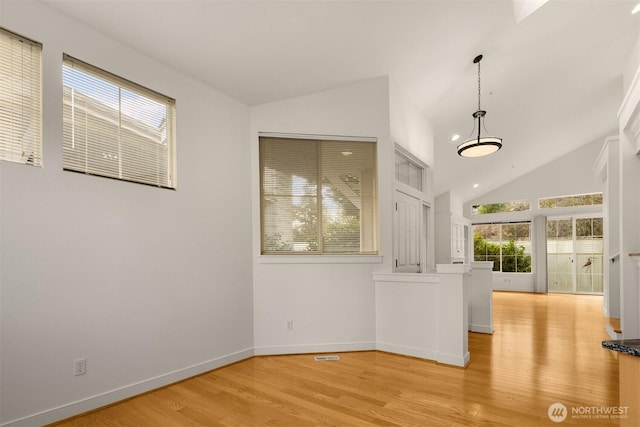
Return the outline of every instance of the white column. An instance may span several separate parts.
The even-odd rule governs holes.
[[[492,334],[494,330],[492,318],[492,303],[493,281],[492,277],[493,261],[485,261],[483,262],[475,262],[471,263],[471,280],[469,294],[470,294],[469,307],[469,320],[468,327],[469,331]]]
[[[468,282],[465,278],[470,269],[470,264],[437,264],[437,272],[440,279],[439,294],[439,336],[437,362],[458,366],[466,366],[470,360],[470,355],[468,349]]]
[[[627,255],[640,251],[640,224],[638,220],[638,211],[640,211],[640,193],[638,183],[640,183],[640,163],[637,156],[640,151],[640,89],[640,70],[638,70],[626,95],[618,114],[620,131],[619,141],[619,222],[620,254],[620,313],[622,333],[624,339],[640,338],[640,308],[639,275],[637,262]]]

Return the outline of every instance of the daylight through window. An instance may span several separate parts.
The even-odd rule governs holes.
[[[262,135],[259,140],[260,148],[261,213],[261,253],[266,254],[377,254],[377,224],[376,145],[375,140],[336,140],[268,137]]]
[[[540,209],[553,208],[560,208],[581,206],[602,205],[603,201],[603,193],[591,193],[589,194],[583,194],[566,196],[543,198],[539,198],[538,203]]]
[[[64,141],[63,168],[68,170],[168,188],[176,188],[175,167],[175,101],[143,87],[65,55],[63,63],[63,99]]]
[[[526,211],[530,210],[530,202],[527,200],[516,200],[518,201],[513,201],[485,204],[476,205],[472,206],[472,214],[480,215],[496,213],[511,212]]]
[[[42,45],[0,28],[0,159],[13,162],[37,166],[42,166]]]
[[[520,222],[518,223],[479,224],[473,225],[474,241],[474,261],[494,261],[493,271],[510,272],[531,272],[531,254],[532,250],[531,241],[531,222]]]

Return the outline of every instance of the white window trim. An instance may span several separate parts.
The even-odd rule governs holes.
[[[320,254],[306,255],[293,255],[287,254],[285,255],[259,255],[257,260],[259,264],[381,264],[383,261],[384,255],[324,255]]]
[[[370,142],[374,143],[378,142],[378,139],[374,137],[352,136],[338,135],[303,134],[289,133],[261,132],[258,132],[258,139],[262,137],[267,138],[280,138],[299,139],[322,140],[344,141],[363,142]]]
[[[531,258],[531,272],[508,272],[502,271],[502,231],[501,232],[501,237],[500,244],[501,248],[500,253],[500,270],[496,271],[492,271],[492,274],[505,274],[520,275],[533,274],[535,270],[535,254],[536,250],[535,247],[536,243],[533,234],[534,233],[533,220],[529,219],[524,220],[502,221],[479,222],[471,224],[471,228],[472,240],[470,244],[473,248],[474,242],[473,237],[474,233],[473,227],[480,225],[500,225],[502,230],[502,225],[514,224],[529,223],[530,229],[531,248],[531,252],[529,255]],[[475,261],[475,252],[473,249],[471,252],[473,262],[484,262],[482,261]]]

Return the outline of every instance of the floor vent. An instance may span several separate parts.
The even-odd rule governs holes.
[[[315,361],[333,361],[340,360],[339,356],[335,355],[328,355],[324,356],[316,356],[314,357]]]

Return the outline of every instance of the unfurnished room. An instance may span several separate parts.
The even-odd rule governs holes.
[[[101,426],[639,426],[640,419],[640,4],[635,0],[286,0],[0,0],[0,427]]]

